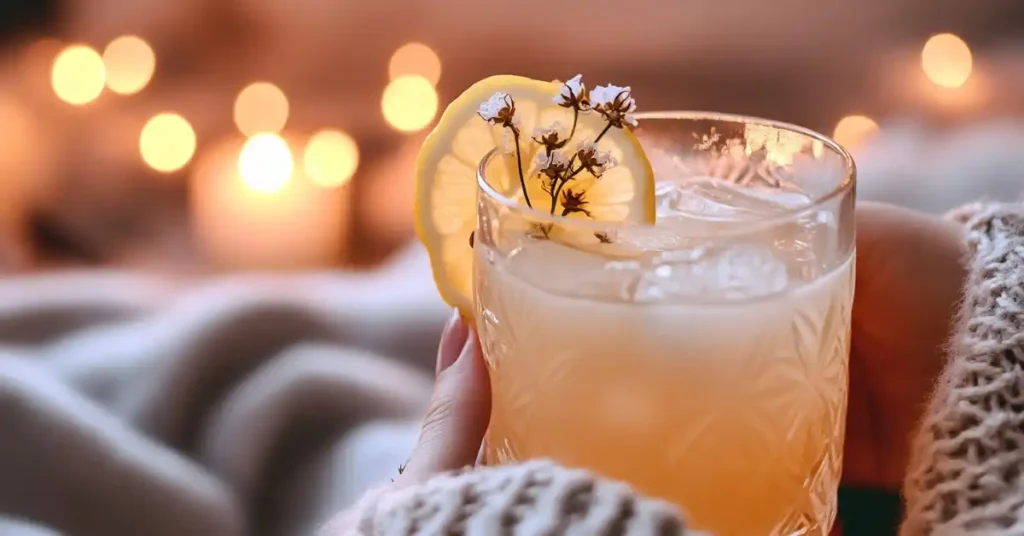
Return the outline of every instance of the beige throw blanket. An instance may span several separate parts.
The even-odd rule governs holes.
[[[416,248],[377,274],[365,275],[235,276],[201,283],[121,273],[64,274],[5,280],[0,290],[0,535],[46,534],[95,535],[279,535],[307,533],[370,486],[394,473],[416,436],[408,424],[419,418],[430,390],[437,337],[448,312],[438,299]]]

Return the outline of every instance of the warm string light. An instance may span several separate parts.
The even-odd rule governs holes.
[[[269,82],[256,82],[244,88],[237,96],[234,107],[234,121],[240,132],[247,136],[253,136],[260,133],[279,133],[286,125],[289,115],[290,107],[287,97],[279,87]]]
[[[872,137],[879,131],[879,127],[877,123],[869,117],[862,115],[851,115],[842,118],[836,125],[833,137],[839,144],[847,148],[848,150],[860,146]]]
[[[389,79],[393,80],[403,75],[418,75],[427,79],[431,84],[436,86],[440,79],[442,70],[441,61],[436,52],[427,45],[420,43],[409,43],[399,48],[392,56],[389,62]]]
[[[51,81],[54,92],[63,101],[73,105],[85,105],[97,99],[101,94],[105,84],[106,78],[105,66],[102,58],[98,52],[92,48],[84,45],[73,45],[64,49],[55,59],[51,73]]]
[[[419,75],[402,75],[391,81],[384,90],[381,104],[384,117],[391,126],[402,132],[413,132],[421,130],[429,125],[433,121],[438,109],[438,96],[436,90],[429,80]]]
[[[320,131],[311,136],[306,145],[303,155],[303,168],[307,177],[316,185],[325,188],[331,188],[341,186],[349,181],[357,169],[359,162],[359,154],[357,145],[354,139],[346,133],[341,131],[328,129]]]
[[[180,115],[171,113],[164,113],[155,116],[148,121],[141,131],[139,145],[140,153],[145,163],[158,172],[168,173],[176,171],[187,165],[192,158],[196,150],[197,142],[195,131],[189,122]]]
[[[138,36],[129,35],[118,38],[109,43],[104,52],[102,57],[106,72],[106,85],[114,93],[125,95],[129,95],[137,93],[146,87],[154,74],[156,65],[156,57],[150,45]]]
[[[960,38],[953,34],[945,33],[932,36],[923,47],[921,55],[921,66],[928,79],[937,85],[946,88],[957,88],[963,86],[970,77],[973,67],[973,58],[969,46]]]

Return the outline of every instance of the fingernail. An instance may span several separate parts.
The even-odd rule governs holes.
[[[438,375],[456,362],[463,351],[469,337],[469,330],[467,322],[462,318],[460,312],[455,309],[444,331],[439,349],[435,371],[435,375]]]

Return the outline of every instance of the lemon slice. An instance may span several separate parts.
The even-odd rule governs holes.
[[[569,134],[573,121],[573,110],[555,105],[552,100],[561,90],[561,84],[502,74],[475,83],[450,104],[423,145],[418,157],[415,219],[417,234],[428,250],[435,282],[442,298],[450,305],[469,315],[473,309],[473,253],[470,237],[477,225],[477,168],[484,156],[497,147],[514,148],[507,129],[487,124],[477,113],[479,106],[497,92],[507,92],[514,100],[521,133],[520,148],[527,193],[535,210],[550,213],[552,196],[543,189],[543,181],[536,173],[535,159],[542,146],[532,140],[535,126],[549,127],[558,122],[564,137]],[[584,190],[589,216],[574,212],[570,217],[585,217],[600,221],[653,223],[655,218],[654,181],[652,168],[635,136],[626,129],[610,128],[599,141],[600,149],[611,153],[617,164],[598,179],[584,170],[565,186],[577,193]],[[514,151],[492,160],[487,171],[488,184],[509,198],[524,204],[516,157]],[[575,132],[566,150],[571,151],[579,141],[596,139],[608,124],[598,113],[580,113]],[[554,214],[562,215],[561,199],[557,199]]]

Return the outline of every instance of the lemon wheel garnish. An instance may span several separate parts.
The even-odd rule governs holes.
[[[477,114],[480,106],[498,92],[507,93],[514,101],[520,139],[518,146],[528,195],[534,210],[551,213],[552,194],[545,189],[543,176],[538,175],[538,153],[545,153],[544,147],[532,139],[536,128],[558,125],[566,137],[574,122],[574,110],[556,105],[552,99],[562,91],[562,84],[502,74],[475,83],[450,104],[422,146],[417,163],[415,218],[417,234],[428,250],[435,282],[443,300],[467,314],[473,312],[473,250],[469,240],[477,225],[477,168],[482,159],[495,148],[500,148],[502,161],[492,162],[487,171],[488,185],[524,205],[514,141],[508,128],[489,124]],[[561,217],[566,210],[562,202],[568,189],[574,195],[584,194],[587,211],[564,215],[601,221],[654,223],[655,215],[653,170],[636,137],[626,128],[607,128],[609,123],[601,114],[591,112],[578,114],[574,135],[564,151],[571,155],[580,141],[599,139],[600,150],[608,152],[617,164],[597,178],[585,170],[566,183],[555,202],[554,214]]]

